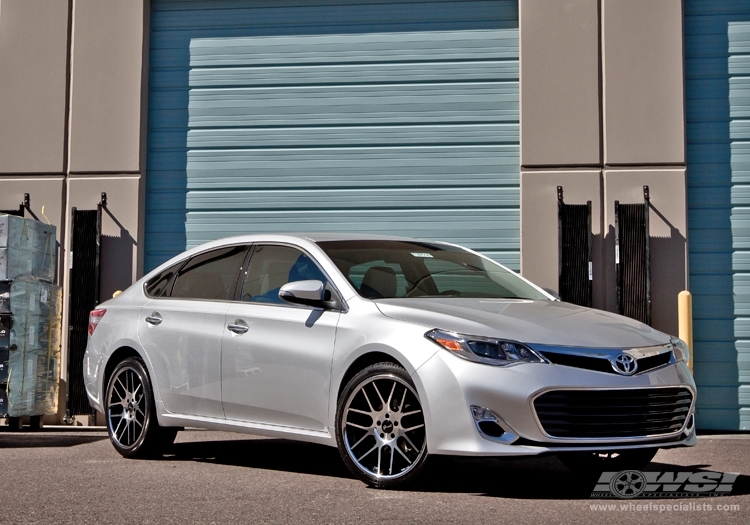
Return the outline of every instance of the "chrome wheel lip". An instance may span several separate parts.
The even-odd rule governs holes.
[[[125,450],[131,450],[137,447],[148,425],[149,416],[147,406],[147,396],[145,390],[145,385],[140,371],[131,366],[126,366],[114,372],[107,390],[106,409],[107,425],[110,437],[119,447]]]
[[[394,374],[388,373],[383,373],[370,377],[358,384],[353,392],[348,396],[342,412],[341,431],[343,444],[350,459],[361,472],[378,480],[392,480],[400,478],[406,475],[418,465],[426,452],[427,446],[426,436],[419,452],[411,462],[409,466],[396,474],[385,475],[378,472],[374,472],[362,464],[355,455],[353,450],[360,442],[350,445],[347,433],[347,416],[351,409],[351,405],[357,395],[367,386],[379,380],[390,380],[403,386],[412,394],[419,404],[418,411],[422,413],[422,417],[424,421],[424,412],[418,396],[413,387],[403,379]],[[393,429],[398,428],[398,432],[392,432],[393,438],[388,435],[381,437],[374,424],[360,440],[371,434],[375,439],[377,445],[369,452],[359,458],[362,459],[376,448],[390,447],[390,454],[393,458],[395,445],[400,437],[404,437],[405,433],[423,426],[425,422],[415,428],[411,427],[404,431],[400,425],[394,425]],[[398,414],[403,404],[403,400],[397,413],[385,409],[390,399],[386,400],[382,400],[384,407],[379,411],[373,410],[371,413],[385,417],[386,413]],[[410,411],[406,416],[398,416],[393,420],[399,424],[401,419],[415,413]],[[371,416],[374,423],[379,418]],[[364,394],[369,402],[366,392]]]

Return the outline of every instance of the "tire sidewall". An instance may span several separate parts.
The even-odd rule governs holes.
[[[359,386],[373,376],[389,374],[397,377],[405,382],[412,388],[424,412],[424,407],[413,382],[407,372],[401,367],[395,364],[386,362],[371,365],[360,371],[350,380],[342,391],[338,399],[335,421],[335,434],[338,450],[345,464],[356,477],[373,487],[385,489],[395,488],[408,483],[415,479],[426,463],[428,458],[428,452],[426,444],[427,437],[425,433],[425,447],[415,466],[402,476],[397,478],[385,479],[378,478],[360,468],[351,458],[347,450],[343,434],[344,426],[344,409],[348,399]]]

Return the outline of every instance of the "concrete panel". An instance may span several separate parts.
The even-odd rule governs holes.
[[[599,17],[597,0],[572,0],[564,2],[551,2],[547,0],[520,0],[519,7],[520,11],[521,141],[521,165],[526,166],[557,165],[600,165],[599,47]]]
[[[602,18],[604,109],[604,147],[606,164],[649,164],[685,162],[682,8],[682,0],[602,0]]]
[[[643,185],[649,185],[651,206],[649,211],[650,231],[651,293],[652,309],[652,326],[669,334],[677,335],[677,297],[680,291],[688,288],[687,256],[687,232],[686,175],[684,169],[665,169],[661,170],[604,170],[604,179],[606,246],[605,262],[607,273],[607,309],[615,312],[617,308],[616,294],[615,259],[614,201],[618,200],[624,204],[643,203]]]
[[[605,308],[604,294],[601,219],[601,174],[599,170],[571,171],[521,171],[521,274],[542,287],[558,290],[559,278],[557,186],[563,186],[564,201],[569,204],[585,204],[588,200],[592,201],[592,242],[593,282],[593,306],[597,308]]]
[[[72,82],[71,136],[70,168],[71,172],[99,172],[138,171],[140,158],[143,48],[145,5],[144,0],[76,0],[74,15],[74,52]]]
[[[2,0],[0,7],[0,173],[62,173],[64,169],[67,52],[68,46],[68,0]]]

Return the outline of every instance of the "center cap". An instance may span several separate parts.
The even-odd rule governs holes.
[[[382,425],[382,429],[384,433],[389,433],[391,432],[393,428],[393,424],[392,422],[387,420]]]

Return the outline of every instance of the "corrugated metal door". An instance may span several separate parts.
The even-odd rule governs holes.
[[[517,0],[473,1],[368,1],[153,0],[151,23],[146,238],[146,270],[188,247],[228,235],[259,232],[348,231],[405,235],[449,240],[473,247],[514,268],[519,268],[519,157],[518,20]]]
[[[694,299],[695,378],[699,388],[697,423],[700,428],[750,430],[750,3],[746,0],[685,0],[685,38],[688,165],[688,187],[690,266],[690,284]]]

